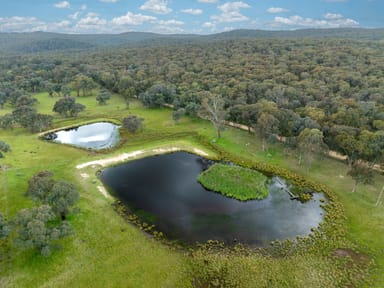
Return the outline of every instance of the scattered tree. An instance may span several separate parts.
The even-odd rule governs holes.
[[[69,213],[70,209],[77,201],[79,197],[79,193],[73,184],[63,180],[59,180],[59,181],[55,183],[43,201],[43,203],[48,204],[52,207],[53,212],[57,215],[60,215],[61,219],[65,220],[68,213]]]
[[[57,219],[50,206],[46,205],[41,206],[28,209],[22,209],[16,216],[13,222],[17,232],[17,235],[14,241],[17,246],[23,248],[33,248],[38,250],[42,255],[46,256],[50,255],[55,241],[63,237],[68,236],[71,232],[71,226],[65,221],[59,224],[53,220]]]
[[[107,99],[108,101],[111,97],[111,93],[109,91],[102,89],[104,90],[101,90],[99,94],[96,97],[97,102],[98,100],[99,105],[106,105],[107,103]]]
[[[144,119],[136,116],[137,115],[129,115],[129,116],[124,118],[122,122],[122,124],[123,128],[127,130],[130,133],[135,133],[138,131],[143,129],[143,123]]]
[[[265,151],[265,141],[273,135],[278,133],[278,131],[279,121],[272,115],[268,113],[263,112],[258,119],[255,128],[255,130],[257,134],[262,140],[262,150]]]
[[[33,200],[41,203],[50,205],[54,213],[61,217],[62,220],[65,220],[67,215],[70,211],[70,207],[74,205],[77,201],[79,197],[78,191],[73,184],[63,180],[55,181],[53,178],[53,173],[49,171],[41,171],[33,176],[29,181],[27,190],[25,194]]]
[[[202,102],[202,108],[200,112],[200,115],[204,118],[210,120],[213,125],[214,126],[217,133],[218,138],[221,138],[221,132],[223,128],[224,120],[226,113],[224,109],[224,102],[223,98],[219,95],[215,94],[211,94],[210,92],[205,92],[204,95]]]
[[[7,237],[10,231],[10,227],[8,223],[1,213],[0,214],[0,239]]]
[[[85,109],[85,106],[81,104],[76,102],[75,98],[68,96],[67,96],[60,99],[54,104],[53,111],[58,113],[66,117],[73,117],[77,116],[77,114]]]
[[[53,178],[53,173],[49,171],[42,171],[37,173],[31,177],[28,183],[27,191],[26,191],[25,195],[30,197],[32,200],[44,202],[44,201],[47,197],[48,194],[52,189],[55,183],[54,179]]]
[[[173,111],[172,116],[173,119],[177,124],[178,122],[181,118],[181,117],[185,115],[185,110],[184,108],[180,108],[175,111]]]
[[[361,161],[357,161],[352,164],[351,168],[348,172],[347,174],[353,178],[354,182],[354,186],[351,192],[355,192],[357,188],[358,184],[360,184],[360,183],[365,185],[369,184],[373,184],[374,180],[374,176],[373,171],[370,167]]]
[[[327,147],[323,140],[324,139],[323,134],[320,130],[315,128],[313,129],[305,128],[299,135],[297,139],[297,146],[299,154],[299,165],[301,165],[303,156],[304,154],[305,159],[308,164],[313,160],[314,155],[323,154],[327,149]]]
[[[12,129],[14,125],[16,122],[14,117],[13,114],[9,113],[2,116],[0,118],[0,127],[3,129]]]
[[[6,153],[11,151],[11,149],[9,145],[10,144],[8,144],[5,142],[1,140],[0,141],[0,158],[3,158],[4,157],[2,153],[2,152]]]

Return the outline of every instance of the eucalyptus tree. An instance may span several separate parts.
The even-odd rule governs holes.
[[[42,206],[25,209],[20,210],[13,220],[13,225],[16,231],[16,237],[13,239],[17,247],[24,248],[31,248],[35,249],[45,256],[49,256],[57,240],[71,234],[72,230],[70,226],[67,222],[56,222],[56,217],[49,205],[43,205]]]
[[[126,117],[122,120],[122,124],[123,128],[127,130],[130,133],[135,133],[138,131],[142,130],[144,126],[143,127],[143,123],[144,119],[133,114]]]
[[[100,106],[101,105],[106,105],[108,100],[111,98],[111,93],[108,91],[104,89],[102,89],[98,94],[96,97],[96,99]]]
[[[74,98],[70,96],[66,96],[66,97],[61,98],[54,104],[53,111],[58,113],[66,117],[73,117],[77,116],[77,114],[85,109],[85,105],[76,102],[75,98]]]
[[[352,191],[353,192],[355,192],[357,188],[358,184],[360,184],[360,183],[365,185],[374,183],[374,176],[373,169],[366,164],[365,162],[361,161],[357,161],[352,164],[352,165],[350,169],[347,173],[348,175],[352,177],[354,181],[354,185]]]
[[[314,128],[312,129],[306,128],[301,132],[297,138],[297,146],[299,154],[299,164],[300,166],[304,155],[304,159],[309,165],[312,160],[314,156],[323,154],[328,148],[324,142],[324,138],[323,133],[318,129]]]
[[[223,130],[225,117],[227,113],[224,108],[224,100],[221,95],[215,94],[206,91],[202,93],[202,104],[200,112],[201,117],[209,120],[213,125],[217,133],[217,137],[221,139],[221,131]]]

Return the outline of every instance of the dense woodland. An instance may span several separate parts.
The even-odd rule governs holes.
[[[100,87],[105,95],[98,98],[109,97],[111,92],[125,96],[128,105],[130,97],[139,97],[147,107],[155,107],[170,104],[190,115],[199,115],[205,99],[221,98],[224,117],[228,120],[251,126],[264,140],[271,140],[275,135],[284,136],[289,145],[300,148],[300,139],[318,142],[316,148],[325,147],[324,143],[331,149],[347,155],[349,164],[354,164],[357,159],[364,159],[371,166],[383,161],[384,129],[384,57],[383,42],[327,38],[315,39],[308,38],[290,39],[244,39],[215,40],[204,42],[199,41],[161,46],[115,48],[75,53],[34,54],[27,56],[10,56],[1,58],[0,83],[0,106],[13,106],[14,111],[10,114],[3,116],[0,123],[3,128],[9,128],[18,123],[34,132],[48,128],[52,120],[51,116],[38,114],[34,110],[33,93],[47,91],[51,97],[62,97],[52,111],[69,116],[74,116],[85,108],[75,102],[75,97],[67,97],[72,90],[77,97],[87,96],[93,88]]]

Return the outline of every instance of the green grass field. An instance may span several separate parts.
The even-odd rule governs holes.
[[[199,250],[191,256],[186,252],[163,244],[142,233],[138,228],[127,222],[112,209],[112,198],[105,198],[96,187],[99,183],[95,174],[97,168],[90,167],[80,171],[74,167],[78,164],[97,159],[110,157],[125,152],[163,147],[177,146],[189,149],[194,147],[212,153],[209,149],[192,136],[182,136],[184,132],[196,131],[210,141],[215,138],[215,132],[207,121],[185,117],[176,124],[172,119],[172,112],[167,109],[146,110],[134,100],[127,111],[124,101],[116,94],[106,106],[99,106],[94,97],[78,98],[79,102],[87,106],[86,110],[76,118],[65,118],[55,115],[54,128],[101,119],[113,119],[118,121],[130,113],[144,117],[144,132],[134,136],[125,135],[126,139],[117,149],[109,152],[93,152],[39,140],[37,136],[18,128],[8,131],[1,130],[0,139],[10,144],[12,152],[5,154],[6,158],[0,160],[1,169],[0,180],[0,211],[10,219],[21,209],[35,205],[24,195],[28,179],[35,173],[42,170],[53,170],[56,179],[62,178],[74,182],[80,190],[79,211],[68,217],[76,231],[75,235],[62,241],[62,249],[55,251],[50,258],[46,258],[33,251],[20,251],[4,242],[0,247],[10,247],[0,259],[0,287],[194,287],[221,284],[225,287],[344,287],[349,283],[365,287],[384,287],[384,206],[374,207],[377,195],[384,184],[384,177],[376,174],[375,185],[360,186],[356,193],[351,193],[353,182],[347,174],[346,164],[328,158],[315,160],[310,168],[298,166],[295,156],[278,144],[270,147],[269,151],[262,151],[260,142],[255,136],[229,127],[223,134],[223,138],[217,140],[217,144],[229,153],[283,167],[327,186],[334,192],[344,208],[346,235],[335,244],[367,255],[373,261],[363,285],[358,279],[367,272],[362,268],[353,266],[347,259],[339,259],[316,248],[303,252],[290,254],[285,257],[272,257],[267,255],[225,252],[208,254]],[[57,98],[49,98],[45,92],[37,95],[39,112],[53,114],[52,107]],[[90,174],[90,178],[83,178],[79,172]],[[6,107],[0,115],[11,111]]]
[[[266,184],[268,178],[259,172],[238,166],[231,166],[218,163],[212,166],[198,176],[198,180],[204,187],[208,189],[236,199],[244,201],[254,199],[262,200],[268,196],[268,188]]]

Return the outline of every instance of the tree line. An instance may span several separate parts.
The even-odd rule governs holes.
[[[79,105],[71,105],[72,109],[64,109],[66,102],[74,103],[77,97],[88,97],[95,86],[101,90],[96,99],[103,106],[114,92],[125,98],[128,107],[130,98],[137,96],[149,109],[171,104],[175,109],[174,118],[176,122],[183,115],[200,116],[210,119],[218,132],[219,138],[223,120],[227,120],[247,125],[261,137],[264,150],[275,135],[285,138],[285,143],[296,150],[300,161],[305,162],[314,150],[322,151],[328,148],[346,155],[348,166],[358,170],[364,165],[370,167],[383,162],[384,108],[384,67],[383,44],[378,41],[357,41],[349,39],[312,39],[308,38],[288,39],[243,39],[239,38],[182,44],[161,45],[154,47],[126,48],[112,48],[107,50],[72,54],[44,54],[19,57],[0,58],[0,106],[11,106],[15,108],[13,114],[21,126],[31,123],[49,123],[50,118],[31,112],[29,107],[34,105],[27,94],[46,90],[50,96],[59,98],[55,111],[65,116],[75,116],[84,109]],[[10,115],[1,117],[0,123],[3,128],[12,123]],[[76,96],[68,96],[72,90]],[[24,115],[31,115],[26,120]]]

